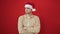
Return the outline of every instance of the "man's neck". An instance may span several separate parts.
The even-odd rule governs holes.
[[[25,15],[29,16],[32,16],[32,13],[28,13]]]

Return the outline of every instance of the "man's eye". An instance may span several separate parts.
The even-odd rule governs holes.
[[[29,9],[31,8],[26,8]]]

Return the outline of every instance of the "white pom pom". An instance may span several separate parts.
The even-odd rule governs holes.
[[[33,12],[37,10],[36,9],[32,9]]]

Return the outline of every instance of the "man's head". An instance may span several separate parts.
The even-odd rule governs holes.
[[[30,3],[26,3],[24,7],[25,7],[25,12],[28,13],[32,13],[30,12],[37,10],[33,8],[35,8],[34,4]]]

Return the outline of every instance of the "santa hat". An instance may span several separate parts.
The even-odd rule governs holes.
[[[31,11],[36,11],[34,4],[32,3],[27,2],[24,7],[27,8],[27,7],[31,9],[33,10]]]

